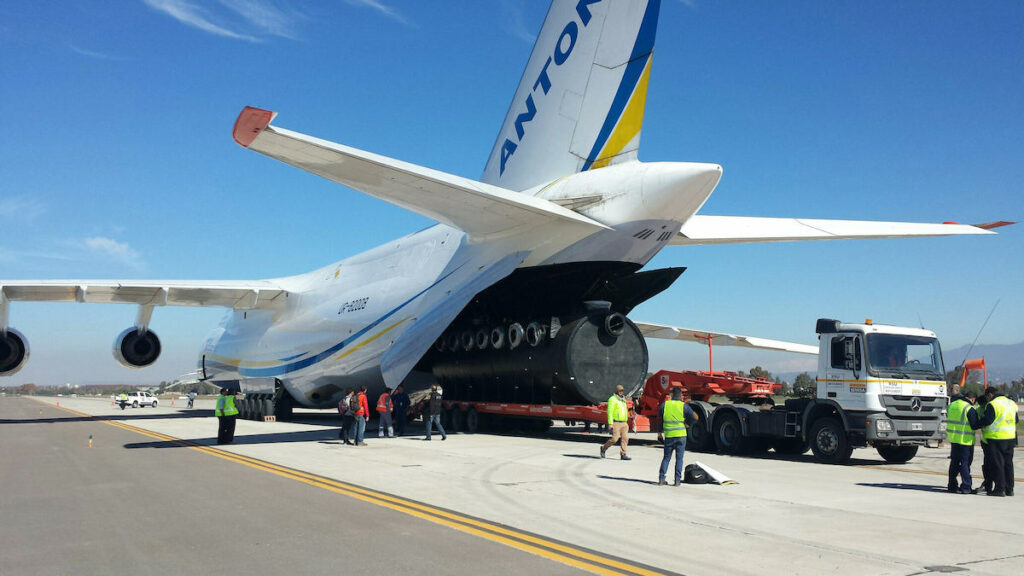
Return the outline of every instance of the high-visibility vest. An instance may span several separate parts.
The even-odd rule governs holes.
[[[236,409],[234,395],[220,395],[218,398],[215,410],[215,416],[219,417],[236,415],[240,412]]]
[[[610,425],[614,422],[626,422],[628,419],[628,411],[626,403],[624,399],[620,398],[617,394],[613,394],[608,400],[607,405],[608,424]]]
[[[968,414],[975,408],[969,402],[963,399],[957,399],[949,405],[947,416],[947,437],[951,443],[969,446],[973,446],[975,438],[974,433],[970,426]]]
[[[391,399],[388,393],[385,392],[380,395],[376,406],[376,411],[382,413],[387,412],[391,412]]]
[[[663,423],[663,436],[667,438],[686,437],[687,434],[685,424],[685,403],[677,400],[668,400],[664,402]]]
[[[128,397],[127,394],[123,393],[121,395],[120,393],[119,400],[122,401],[126,401]]]
[[[1015,403],[1004,396],[998,396],[990,401],[989,404],[995,412],[995,418],[991,424],[983,428],[983,435],[984,439],[999,440],[1014,439],[1016,430],[1016,421],[1017,407]]]

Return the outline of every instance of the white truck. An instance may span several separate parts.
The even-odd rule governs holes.
[[[692,401],[691,406],[701,417],[691,429],[689,441],[696,450],[716,448],[725,453],[764,451],[771,447],[781,453],[802,454],[810,448],[818,460],[828,463],[846,462],[855,447],[873,446],[887,462],[902,463],[914,458],[920,446],[944,440],[947,402],[945,374],[940,346],[935,334],[929,330],[874,324],[869,320],[862,324],[843,323],[833,319],[818,319],[816,329],[820,339],[816,394],[814,398],[788,399],[783,406],[774,406],[769,397],[758,403],[737,398],[728,404]]]
[[[127,399],[122,399],[119,394],[114,396],[114,402],[120,406],[122,410],[129,406],[135,408],[147,406],[151,406],[155,408],[158,406],[158,398],[154,395],[148,392],[141,391],[138,391],[127,394]]]

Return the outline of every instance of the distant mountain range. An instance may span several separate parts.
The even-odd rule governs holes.
[[[976,345],[969,353],[969,359],[980,358],[985,358],[988,376],[990,381],[999,383],[1008,382],[1024,377],[1024,342],[1008,345]],[[970,346],[963,346],[955,349],[943,351],[944,360],[947,370],[951,370],[963,362]]]

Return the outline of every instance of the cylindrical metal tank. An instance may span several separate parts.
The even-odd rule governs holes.
[[[645,380],[648,364],[648,351],[643,336],[633,323],[620,314],[599,310],[558,325],[543,325],[544,337],[533,347],[526,338],[514,349],[506,345],[501,348],[447,350],[436,354],[432,369],[435,377],[444,388],[446,398],[454,400],[486,401],[542,404],[591,404],[603,402],[614,392],[616,385],[623,385],[628,397],[639,390]]]

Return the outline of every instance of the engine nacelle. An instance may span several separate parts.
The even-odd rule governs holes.
[[[123,331],[115,340],[113,347],[113,357],[122,365],[129,368],[143,368],[149,366],[157,360],[161,352],[160,340],[152,330],[141,332],[137,327],[132,327]]]
[[[0,376],[6,376],[15,374],[26,364],[29,357],[29,348],[27,339],[18,331],[12,328],[7,328],[6,333],[0,333]]]

